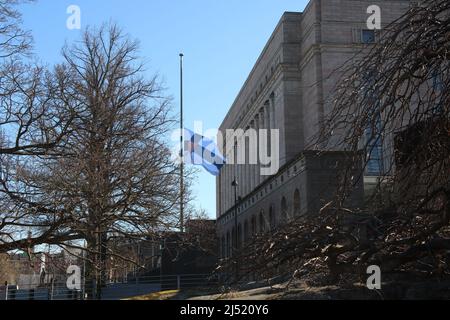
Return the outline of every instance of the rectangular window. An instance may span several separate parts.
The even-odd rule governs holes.
[[[368,112],[368,116],[371,121],[369,125],[365,130],[366,161],[366,174],[376,176],[383,174],[383,143],[381,135],[382,131],[382,124],[381,115],[379,110],[379,106],[377,90],[375,86],[375,72],[368,72],[365,76],[367,87],[367,95],[370,99],[370,103],[374,109],[370,112]]]
[[[366,44],[375,43],[375,32],[376,31],[372,30],[364,29],[366,30],[362,30],[362,42]]]
[[[434,99],[434,101],[435,105],[431,112],[435,115],[441,115],[444,109],[443,107],[442,96],[442,92],[444,91],[445,87],[445,86],[442,75],[439,70],[435,68],[432,72],[433,88],[432,97],[430,98]]]
[[[369,175],[377,176],[383,174],[383,147],[381,138],[379,132],[374,132],[369,127],[366,131],[366,141],[367,155],[366,153],[367,161],[367,166],[366,170]],[[381,119],[377,121],[377,131],[381,130]]]

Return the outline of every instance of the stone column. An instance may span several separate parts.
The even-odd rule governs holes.
[[[259,111],[259,128],[262,129],[266,129],[265,124],[265,119],[264,108],[261,108]],[[257,171],[258,185],[259,185],[263,182],[263,178],[260,173],[261,171],[261,166],[260,162],[258,162]],[[259,132],[258,134],[258,151],[259,149]]]
[[[220,192],[218,196],[220,197],[220,206],[219,211],[220,209],[220,214],[223,214],[224,212],[224,171],[222,170],[220,174]]]
[[[225,171],[224,187],[225,193],[225,211],[228,210],[229,206],[229,186],[228,182],[229,178],[229,164],[227,164],[224,169]]]
[[[243,196],[243,186],[245,182],[245,175],[244,177],[245,172],[244,167],[244,165],[241,161],[238,166],[238,176],[239,174],[238,181],[239,184],[238,189],[238,197],[241,196]],[[238,143],[241,147],[243,142],[242,140],[242,136],[238,137]]]
[[[265,115],[265,129],[267,129],[267,151],[269,155],[271,152],[271,141],[270,137],[271,131],[270,133],[272,119],[271,104],[270,100],[267,100],[264,107]],[[264,180],[267,177],[263,177]]]
[[[249,162],[250,180],[250,186],[249,193],[253,191],[255,187],[255,165]],[[256,121],[253,119],[250,124],[251,129],[256,130]],[[250,155],[250,150],[249,151],[249,157]],[[251,149],[253,149],[253,145],[252,147]],[[250,143],[249,146],[250,148]]]
[[[270,100],[266,101],[263,108],[265,117],[264,118],[264,128],[266,129],[270,129],[270,120],[271,122],[270,115]]]
[[[276,129],[276,125],[275,104],[275,96],[273,93],[270,98],[270,109],[269,107],[270,113],[270,118],[271,122],[270,125],[270,129]]]
[[[252,192],[259,184],[259,166],[258,164],[254,164],[252,167],[253,179],[253,187]],[[257,134],[257,146],[258,144],[258,133],[260,126],[259,114],[256,114],[254,120],[254,128]],[[258,145],[257,147],[257,153],[258,151]],[[257,159],[259,162],[258,156]]]
[[[229,206],[230,208],[234,206],[234,188],[232,185],[232,183],[234,179],[234,166],[232,165],[230,165],[230,169],[229,182],[228,181],[230,193],[229,200]]]
[[[251,188],[251,175],[249,161],[249,141],[246,137],[245,142],[245,146],[246,162],[244,166],[245,173],[244,192],[242,196],[246,196]],[[247,126],[246,131],[250,129],[250,126]]]

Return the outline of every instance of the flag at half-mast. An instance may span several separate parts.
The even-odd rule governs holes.
[[[201,135],[197,134],[192,131],[188,129],[184,129],[184,139],[186,148],[184,154],[184,161],[186,164],[199,165],[203,167],[207,171],[214,176],[218,176],[222,168],[226,163],[226,159],[221,153],[218,147],[214,141]]]

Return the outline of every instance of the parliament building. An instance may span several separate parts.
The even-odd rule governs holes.
[[[240,246],[251,239],[254,234],[270,230],[300,215],[317,213],[323,204],[329,201],[334,189],[333,180],[336,176],[337,164],[345,160],[345,153],[339,150],[323,152],[313,151],[314,139],[317,135],[322,121],[332,107],[332,94],[340,75],[337,70],[357,53],[378,40],[378,30],[368,29],[367,22],[369,17],[368,6],[377,5],[381,8],[381,22],[383,27],[406,12],[413,1],[407,0],[311,0],[303,12],[288,12],[284,13],[222,123],[220,129],[223,134],[228,129],[279,129],[279,172],[271,176],[262,176],[259,164],[226,164],[216,181],[217,225],[220,244],[220,257],[225,258],[232,256],[232,248]],[[374,155],[380,161],[371,161],[366,169],[364,179],[352,195],[354,202],[362,201],[364,193],[382,170],[382,152],[383,146],[379,146]],[[224,136],[225,141],[231,138]],[[230,154],[228,149],[223,151]]]

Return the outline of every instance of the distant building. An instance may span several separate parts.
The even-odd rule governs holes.
[[[216,231],[216,220],[201,220],[190,220],[186,222],[186,230],[185,234],[175,233],[167,236],[164,240],[162,255],[162,275],[190,274],[210,274],[216,268],[218,261],[218,241]]]
[[[214,270],[217,264],[218,241],[216,231],[216,220],[192,219],[186,221],[184,234],[176,231],[170,232],[162,232],[154,237],[145,240],[125,242],[121,241],[116,250],[137,263],[126,262],[116,257],[112,257],[108,263],[109,282],[121,282],[143,277],[180,275],[193,274],[209,274]]]
[[[69,265],[82,265],[82,254],[81,250],[75,249],[66,249],[68,250],[55,253],[32,253],[29,255],[26,253],[18,253],[10,255],[10,263],[14,266],[15,272],[15,278],[12,284],[16,285],[21,289],[32,289],[40,287],[47,287],[53,284],[55,286],[60,286],[65,285],[67,276],[66,271]]]

